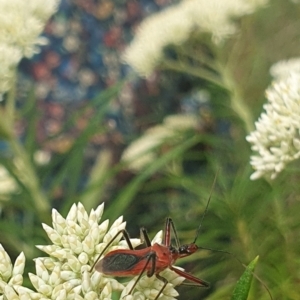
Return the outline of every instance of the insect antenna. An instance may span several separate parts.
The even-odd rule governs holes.
[[[224,250],[213,249],[211,248],[202,247],[198,247],[198,249],[207,250],[215,252],[218,252],[228,254],[230,255],[237,261],[246,269],[247,267],[243,262],[232,253],[228,251]],[[260,282],[265,289],[269,295],[271,300],[273,300],[272,294],[271,293],[268,287],[263,281],[255,272],[251,271],[250,271],[253,276]]]
[[[193,242],[193,244],[195,244],[199,235],[203,220],[204,220],[204,216],[205,217],[208,210],[209,205],[211,200],[212,193],[214,189],[216,181],[219,171],[219,169],[218,169],[216,174],[214,178],[214,179],[210,192],[208,200],[203,214],[201,218],[200,224],[196,232],[196,234],[195,238]]]
[[[218,174],[220,169],[218,169],[216,174],[212,185],[207,203],[203,214],[201,218],[200,224],[196,232],[196,234],[193,244],[195,244],[199,235],[203,220],[206,215],[211,199],[213,190],[214,190],[215,185]],[[247,267],[243,262],[232,253],[228,251],[209,248],[203,247],[198,246],[198,249],[208,250],[210,251],[223,253],[231,255],[236,261],[237,261],[246,269]],[[265,289],[269,295],[271,300],[273,300],[272,294],[271,293],[268,287],[259,276],[252,271],[250,271],[253,276],[260,282]]]

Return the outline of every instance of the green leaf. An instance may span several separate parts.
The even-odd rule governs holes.
[[[104,216],[110,219],[114,219],[123,214],[124,210],[129,206],[134,197],[137,193],[141,186],[147,179],[164,166],[169,162],[176,158],[181,156],[185,151],[201,141],[203,138],[203,136],[198,136],[196,135],[186,140],[172,149],[168,152],[160,157],[154,162],[136,176],[118,195],[110,205],[104,212]]]
[[[259,256],[257,256],[254,260],[250,262],[243,274],[238,281],[233,292],[233,294],[231,300],[246,300],[248,297],[249,292],[253,276],[253,272],[257,263]]]

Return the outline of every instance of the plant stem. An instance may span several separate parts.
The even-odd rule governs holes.
[[[161,68],[166,69],[172,70],[183,73],[189,74],[202,79],[206,80],[215,84],[219,86],[224,86],[224,85],[220,77],[216,74],[210,71],[206,70],[202,68],[196,68],[178,61],[165,59],[161,64]]]
[[[240,92],[240,90],[238,86],[233,79],[225,67],[220,67],[219,69],[223,79],[225,87],[227,88],[230,93],[231,105],[232,108],[235,112],[245,124],[245,127],[248,133],[249,133],[254,130],[254,123],[253,119],[252,114],[248,106],[244,102]]]
[[[34,205],[34,209],[35,209],[38,216],[44,223],[51,219],[49,214],[50,208],[49,202],[48,200],[40,189],[40,184],[37,176],[30,159],[26,151],[23,146],[18,140],[16,136],[9,141],[12,152],[13,150],[14,157],[16,161],[16,168],[20,179],[28,190],[31,197]]]
[[[18,137],[14,134],[15,108],[16,90],[15,83],[17,82],[16,71],[13,80],[13,84],[8,94],[7,101],[6,101],[4,118],[0,122],[3,129],[6,133],[6,137],[10,146],[10,148],[13,153],[13,158],[16,169],[16,174],[21,182],[23,183],[31,197],[36,213],[40,219],[44,222],[50,221],[50,216],[49,212],[50,208],[49,202],[48,200],[40,189],[40,184],[36,173],[33,166],[30,158],[23,145],[19,141]]]
[[[174,70],[178,72],[189,74],[194,76],[208,81],[222,87],[226,89],[230,92],[231,106],[234,111],[240,118],[245,124],[245,127],[248,133],[254,130],[254,124],[251,112],[249,108],[244,102],[240,94],[239,88],[225,67],[219,65],[218,71],[220,75],[219,77],[217,74],[203,68],[196,68],[185,63],[172,60],[165,59],[161,64],[161,68],[166,69]]]

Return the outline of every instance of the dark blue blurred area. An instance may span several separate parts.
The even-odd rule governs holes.
[[[169,0],[144,0],[140,1],[130,0],[62,0],[57,13],[48,21],[43,34],[48,40],[48,44],[40,48],[40,52],[30,59],[23,59],[19,68],[18,102],[21,106],[28,92],[28,88],[33,84],[38,106],[41,112],[41,120],[37,135],[39,144],[58,133],[62,128],[64,122],[71,113],[86,104],[97,95],[126,77],[131,70],[128,66],[122,63],[121,54],[132,39],[139,24],[146,16],[163,9],[173,2]],[[133,127],[131,123],[133,115],[126,112],[136,110],[133,106],[135,105],[136,91],[140,84],[140,80],[133,82],[129,82],[110,106],[107,116],[107,122],[114,126],[114,130],[122,134],[131,134]],[[24,126],[19,126],[23,128],[20,132],[20,139],[26,131]],[[57,147],[51,147],[46,150],[55,151]],[[152,94],[146,89],[144,95]]]
[[[35,81],[36,92],[39,100],[64,104],[71,104],[91,99],[100,92],[126,76],[128,68],[122,64],[120,57],[122,52],[131,40],[138,25],[144,17],[165,7],[171,2],[167,0],[163,1],[148,0],[138,1],[104,0],[100,1],[92,0],[62,0],[58,11],[47,24],[44,35],[49,41],[48,45],[42,47],[41,52],[29,60],[23,60],[20,70]]]
[[[67,152],[95,114],[95,110],[81,115],[71,130],[64,132],[64,124],[74,111],[83,111],[83,106],[90,103],[93,98],[126,77],[131,72],[130,67],[122,63],[121,57],[122,53],[132,39],[140,23],[144,18],[177,2],[173,0],[144,0],[140,1],[128,0],[62,0],[57,12],[48,22],[43,33],[49,42],[31,60],[25,59],[20,63],[19,104],[26,96],[26,89],[32,81],[37,99],[37,107],[40,113],[37,131],[37,147],[52,153],[62,154]],[[166,115],[181,112],[198,114],[199,107],[207,105],[205,95],[194,94],[193,88],[200,85],[195,80],[179,74],[168,73],[164,75],[155,74],[147,80],[139,79],[128,81],[119,93],[117,99],[112,99],[105,119],[106,133],[101,132],[91,139],[89,156],[94,158],[103,147],[109,147],[113,152],[117,152],[116,157],[117,162],[121,152],[128,142],[152,125],[161,122]],[[19,137],[25,140],[27,119],[20,121],[19,127]]]

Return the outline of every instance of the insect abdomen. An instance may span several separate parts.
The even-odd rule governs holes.
[[[103,273],[107,275],[122,276],[127,276],[126,271],[129,271],[136,266],[136,265],[141,259],[141,257],[139,257],[133,254],[125,253],[127,254],[121,253],[113,253],[111,254],[109,253],[101,260],[96,264],[95,269],[98,271]]]

